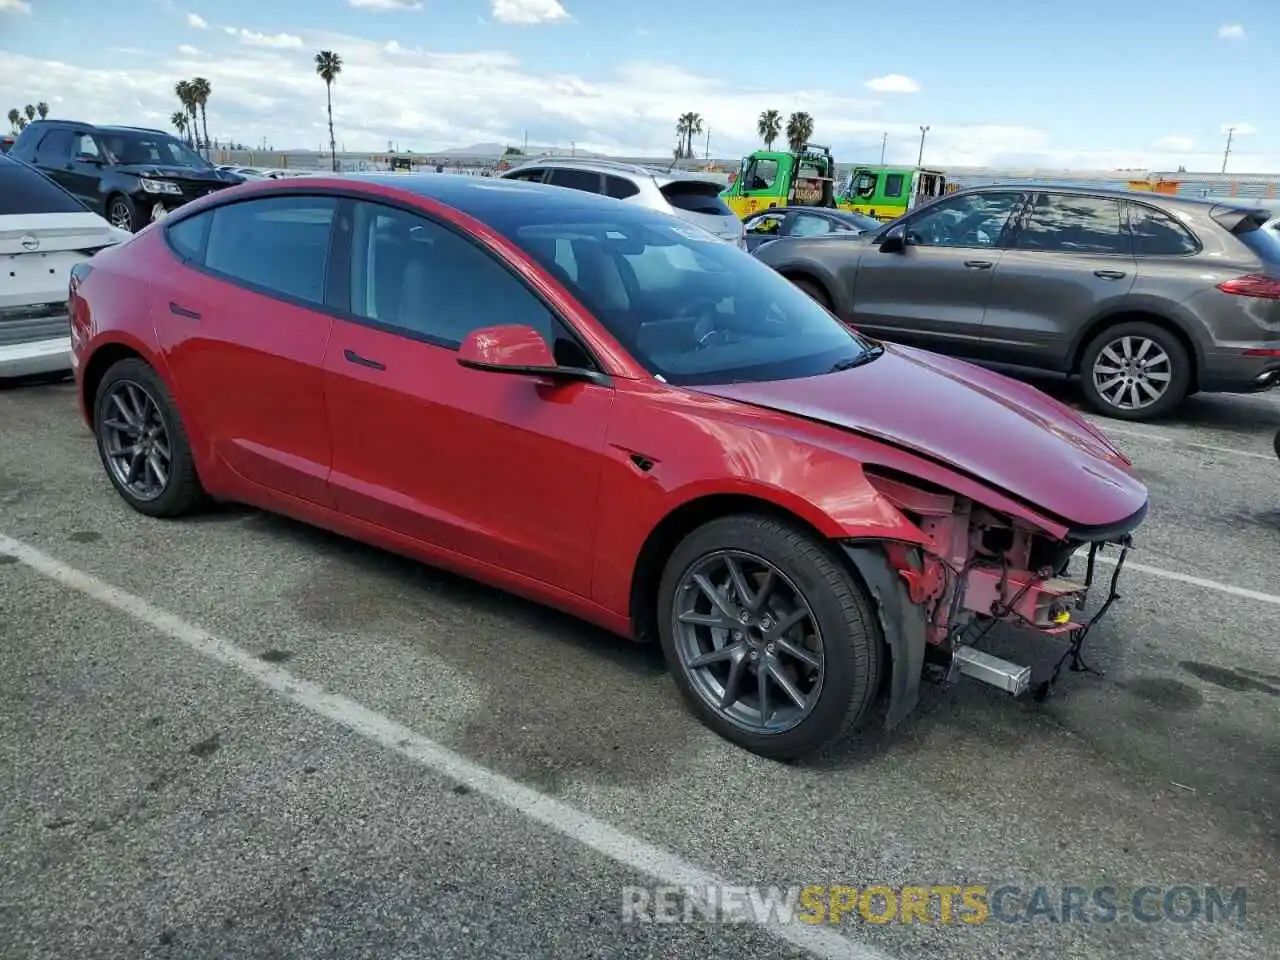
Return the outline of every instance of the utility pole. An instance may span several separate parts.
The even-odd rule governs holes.
[[[887,143],[888,134],[885,132],[882,137],[882,146],[880,158],[880,165],[883,166],[885,162],[885,154]]]
[[[710,158],[710,138],[711,136],[710,129],[708,126],[706,137],[706,143],[705,158],[708,162]]]
[[[527,129],[524,132],[523,148],[523,152],[526,156],[528,151],[528,134]]]
[[[571,156],[576,156],[576,141],[571,141]]]
[[[1236,129],[1234,126],[1227,129],[1227,142],[1224,154],[1222,169],[1223,174],[1227,172],[1228,159],[1230,155],[1234,131]]]
[[[921,133],[921,137],[918,157],[917,166],[922,166],[923,151],[924,147],[926,134],[930,130],[930,126],[923,125],[919,127]]]

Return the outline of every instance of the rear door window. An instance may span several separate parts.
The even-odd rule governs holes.
[[[1123,227],[1121,201],[1109,198],[1074,194],[1037,193],[1033,195],[1032,202],[1019,219],[1019,226],[1012,243],[1014,249],[1067,253],[1094,254],[1131,254],[1130,240]]]
[[[554,168],[549,171],[549,175],[545,181],[553,185],[598,194],[602,193],[602,175],[596,172],[569,168]]]
[[[1199,244],[1186,228],[1172,217],[1154,208],[1139,203],[1130,203],[1128,220],[1134,254],[1140,256],[1172,256],[1194,254],[1200,249]]]
[[[244,201],[215,208],[206,243],[204,266],[234,281],[311,305],[323,305],[331,225],[338,203],[333,197],[283,196]]]
[[[88,208],[77,199],[37,171],[20,163],[12,161],[2,161],[0,165],[0,216],[44,214],[49,213],[85,213]]]

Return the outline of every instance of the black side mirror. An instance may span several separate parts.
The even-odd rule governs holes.
[[[904,253],[906,248],[906,231],[904,225],[899,224],[889,228],[879,239],[879,250],[884,253]]]

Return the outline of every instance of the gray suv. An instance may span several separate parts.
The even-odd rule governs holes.
[[[501,174],[501,178],[543,183],[605,195],[667,213],[699,226],[725,241],[746,249],[743,223],[720,197],[722,186],[712,179],[652,167],[605,159],[569,157],[540,157]]]
[[[1102,414],[1131,421],[1165,415],[1196,391],[1252,392],[1280,384],[1280,234],[1264,209],[1252,209],[1247,201],[1217,202],[1145,193],[1054,186],[1002,184],[956,191],[864,237],[783,238],[759,248],[755,255],[867,334],[981,362],[1079,375],[1086,401]]]

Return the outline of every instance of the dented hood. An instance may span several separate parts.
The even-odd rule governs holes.
[[[1076,528],[1113,526],[1129,519],[1146,505],[1148,493],[1126,459],[1102,434],[1074,411],[1034,388],[968,363],[915,349],[886,344],[883,356],[849,370],[810,378],[698,387],[699,392],[801,416],[892,443],[964,472]]]

